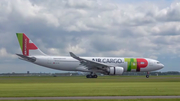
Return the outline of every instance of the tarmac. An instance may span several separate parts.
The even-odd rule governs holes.
[[[180,98],[180,96],[95,96],[91,97],[1,97],[0,100],[58,100],[69,99],[67,100],[72,99],[171,99]]]

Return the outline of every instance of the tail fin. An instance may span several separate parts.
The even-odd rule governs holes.
[[[23,33],[16,33],[20,46],[22,51],[23,55],[27,56],[32,55],[45,55],[31,40]]]

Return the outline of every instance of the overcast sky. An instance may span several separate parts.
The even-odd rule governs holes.
[[[141,57],[157,59],[166,66],[160,71],[180,71],[180,1],[164,0],[92,0],[22,0],[0,0],[0,73],[23,72],[31,71],[32,72],[60,72],[60,71],[49,69],[20,60],[13,54],[21,52],[15,33],[20,32],[24,33],[45,53],[51,55],[69,56],[69,50],[81,56],[105,56],[128,57]]]

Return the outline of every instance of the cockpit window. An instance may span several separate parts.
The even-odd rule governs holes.
[[[160,62],[157,62],[157,64],[160,64]]]

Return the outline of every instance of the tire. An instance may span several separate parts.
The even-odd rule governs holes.
[[[146,75],[146,78],[149,78],[149,75]]]
[[[86,78],[89,78],[89,75],[86,75]]]
[[[86,78],[97,78],[97,75],[86,75]]]
[[[94,75],[93,78],[97,78],[97,75]]]
[[[91,75],[89,75],[89,78],[93,78],[93,76]]]

